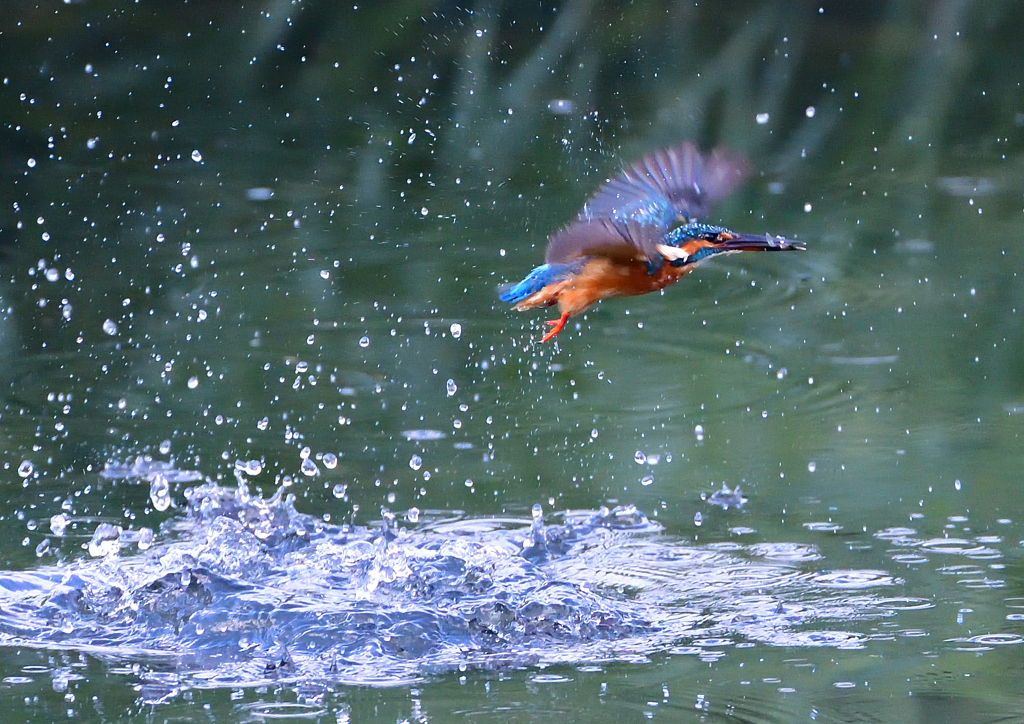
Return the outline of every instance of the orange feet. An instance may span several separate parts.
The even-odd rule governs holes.
[[[546,342],[550,340],[563,329],[569,317],[569,313],[563,313],[559,319],[546,321],[546,324],[552,326],[552,329],[550,330],[542,337],[541,342]]]

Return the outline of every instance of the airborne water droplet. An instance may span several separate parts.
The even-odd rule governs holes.
[[[58,537],[63,536],[67,527],[70,522],[70,518],[65,513],[61,513],[50,517],[50,529],[52,534]]]
[[[450,397],[454,395],[457,391],[457,385],[453,379],[448,379],[446,384],[447,396]]]
[[[171,506],[171,500],[169,488],[169,484],[165,476],[158,474],[151,479],[150,495],[150,499],[154,509],[160,512],[166,511]]]

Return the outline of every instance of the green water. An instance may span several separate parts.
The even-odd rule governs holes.
[[[104,463],[148,453],[230,485],[235,460],[263,459],[259,488],[272,494],[276,476],[291,476],[300,512],[374,521],[381,506],[524,518],[536,502],[553,511],[633,503],[675,538],[701,546],[810,546],[816,557],[789,562],[810,578],[853,569],[875,571],[896,581],[883,595],[907,601],[896,617],[832,626],[865,634],[857,645],[706,645],[707,651],[627,651],[615,661],[431,673],[414,683],[377,689],[312,681],[279,687],[186,689],[162,704],[143,703],[139,674],[147,661],[25,646],[0,649],[0,702],[12,721],[260,720],[278,716],[327,721],[608,721],[643,718],[704,721],[982,721],[1019,719],[1024,611],[1020,431],[1024,406],[1021,162],[1024,64],[1017,7],[1011,3],[871,3],[848,9],[819,3],[619,4],[581,1],[539,6],[397,2],[345,8],[329,3],[10,3],[1,21],[0,394],[1,567],[15,572],[79,558],[97,522],[156,529],[177,512],[154,510],[146,486],[100,478]],[[547,235],[574,216],[585,197],[623,162],[683,138],[747,153],[758,173],[708,219],[739,231],[776,233],[807,242],[805,254],[751,255],[715,260],[663,294],[603,302],[571,322],[552,345],[537,345],[547,312],[513,313],[497,301],[497,288],[540,264]],[[83,523],[59,554],[36,551],[66,500]],[[743,509],[723,511],[703,499],[726,483],[750,498]],[[341,456],[338,467],[302,476],[300,451]]]

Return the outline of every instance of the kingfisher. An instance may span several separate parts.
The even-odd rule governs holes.
[[[738,234],[726,228],[700,222],[714,202],[730,193],[749,175],[746,159],[721,147],[703,155],[695,144],[686,142],[651,154],[626,167],[620,175],[605,182],[585,203],[575,220],[549,237],[544,264],[533,269],[527,277],[501,293],[500,300],[513,304],[520,311],[558,304],[561,317],[545,323],[552,327],[540,340],[546,343],[562,330],[568,320],[604,298],[640,295],[662,289],[679,280],[713,255],[750,251],[805,251],[805,244],[779,236]]]

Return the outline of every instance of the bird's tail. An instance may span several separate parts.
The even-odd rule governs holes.
[[[513,304],[517,304],[540,291],[545,287],[564,280],[578,271],[579,264],[575,263],[564,264],[560,263],[545,264],[535,268],[528,276],[521,281],[501,291],[498,297],[503,301]]]

